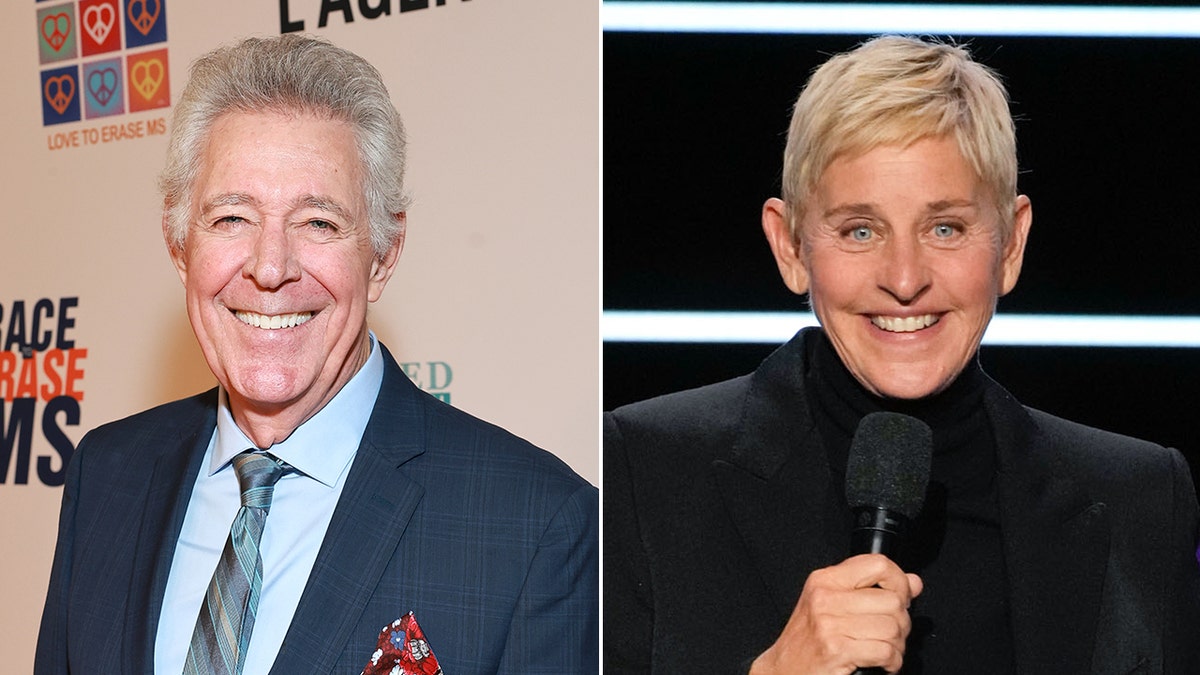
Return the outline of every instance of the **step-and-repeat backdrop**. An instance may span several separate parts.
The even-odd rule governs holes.
[[[574,0],[16,0],[0,4],[5,104],[0,110],[0,196],[5,222],[0,239],[0,658],[5,673],[29,672],[52,555],[65,461],[88,428],[214,385],[187,324],[181,286],[162,245],[156,177],[163,163],[171,110],[194,58],[237,37],[305,31],[351,49],[381,68],[410,138],[408,238],[399,269],[368,321],[418,385],[456,406],[507,428],[558,454],[593,484],[598,482],[598,269],[599,175],[597,3]]]

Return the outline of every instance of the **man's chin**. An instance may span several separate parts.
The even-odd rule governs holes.
[[[231,377],[226,387],[231,396],[231,400],[235,400],[240,404],[260,409],[284,408],[299,401],[310,387],[304,386],[299,382],[294,373],[272,373],[264,369],[253,373],[250,377]]]

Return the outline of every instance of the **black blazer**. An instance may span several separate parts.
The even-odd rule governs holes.
[[[606,673],[743,673],[781,633],[810,571],[839,562],[849,551],[843,504],[838,504],[829,466],[804,397],[805,342],[810,328],[771,354],[752,375],[619,408],[604,417],[604,608]],[[1020,673],[1200,673],[1200,566],[1196,558],[1198,524],[1197,501],[1186,464],[1177,451],[1072,423],[1022,406],[989,379],[984,401],[998,447],[1000,514],[1015,657]]]
[[[556,458],[509,433],[444,404],[416,388],[384,348],[385,370],[380,392],[306,586],[271,673],[358,675],[372,656],[381,628],[412,610],[445,673],[593,673],[598,669],[598,492]],[[97,428],[83,439],[68,468],[55,560],[34,663],[36,675],[150,673],[163,592],[191,490],[216,422],[216,390]]]

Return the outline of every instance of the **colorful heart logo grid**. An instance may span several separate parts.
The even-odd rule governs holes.
[[[89,100],[106,107],[120,95],[122,77],[118,68],[102,67],[89,71],[84,81],[78,81],[78,74],[64,74],[44,79],[43,93],[47,106],[61,115],[69,110],[80,87],[86,90]],[[127,74],[131,93],[135,92],[147,102],[156,105],[154,98],[161,91],[166,80],[165,53],[163,58],[148,58],[132,63]],[[87,36],[97,44],[103,43],[110,38],[120,19],[117,7],[113,4],[106,2],[80,8],[81,14],[78,18]],[[39,31],[46,46],[60,53],[72,39],[73,23],[75,19],[69,11],[64,11],[52,14],[43,14]],[[126,0],[126,17],[129,24],[145,37],[158,29],[157,25],[165,8],[163,0]]]

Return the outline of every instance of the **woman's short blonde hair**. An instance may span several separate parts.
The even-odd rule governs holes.
[[[1017,165],[1015,133],[1006,90],[995,73],[972,59],[963,47],[898,36],[883,36],[866,42],[850,52],[834,56],[816,70],[796,102],[789,129],[783,168],[783,197],[788,206],[791,231],[794,237],[806,203],[827,167],[838,157],[859,155],[881,146],[907,146],[923,138],[949,135],[955,138],[962,154],[992,192],[1001,215],[1002,239],[1006,242],[1012,228],[1016,193]]]

